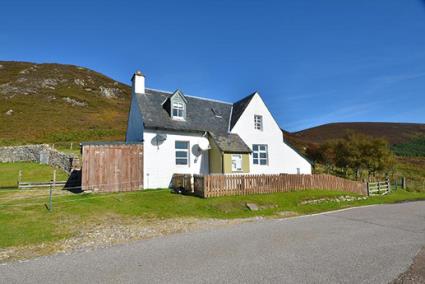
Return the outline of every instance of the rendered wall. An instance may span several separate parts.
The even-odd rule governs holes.
[[[139,142],[143,141],[143,121],[139,108],[138,104],[137,95],[133,93],[132,92],[130,110],[129,112],[127,129],[126,136],[126,142]]]
[[[210,173],[215,174],[223,173],[223,171],[222,167],[223,161],[222,162],[223,157],[221,152],[217,146],[213,139],[209,139],[211,148],[209,151],[209,167]]]
[[[151,130],[145,129],[144,134],[144,188],[169,188],[172,176],[174,173],[189,174],[209,174],[209,166],[208,151],[203,152],[200,154],[197,147],[198,141],[203,137],[202,134],[197,134],[177,132],[171,132],[156,130]],[[189,165],[176,165],[175,156],[175,141],[188,141],[190,145]],[[155,138],[157,134],[166,135],[166,139],[160,145],[156,145],[158,140]]]
[[[309,162],[290,147],[284,143],[281,129],[258,94],[255,94],[251,101],[240,118],[231,131],[238,134],[251,149],[254,144],[267,144],[269,157],[268,161],[268,165],[253,165],[252,153],[250,156],[250,173],[255,174],[270,174],[281,173],[296,174],[299,167],[301,174],[311,174],[311,166]],[[263,115],[263,130],[254,129],[254,115]]]

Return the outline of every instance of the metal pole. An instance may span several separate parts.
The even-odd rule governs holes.
[[[52,184],[50,185],[49,194],[49,204],[48,209],[50,213],[52,210]]]
[[[55,187],[56,179],[56,170],[54,170],[53,173],[53,178],[52,182],[50,186],[49,195],[49,210],[51,213],[52,209],[52,195],[53,187]]]

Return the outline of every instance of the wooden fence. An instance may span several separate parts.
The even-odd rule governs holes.
[[[335,190],[360,194],[367,195],[367,187],[365,183],[352,181],[329,175],[302,175],[277,174],[273,175],[193,175],[193,187],[189,189],[196,195],[206,198],[213,197],[235,195],[263,194],[268,193],[296,191],[309,189],[324,190]]]
[[[110,144],[82,144],[82,190],[92,190],[96,192],[131,191],[143,188],[143,144],[126,144],[112,143]]]

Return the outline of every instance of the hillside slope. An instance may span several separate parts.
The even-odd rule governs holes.
[[[295,141],[307,143],[322,143],[327,140],[338,139],[343,137],[350,131],[361,133],[369,136],[383,138],[387,140],[391,144],[399,144],[408,142],[414,137],[418,135],[425,135],[425,124],[403,123],[387,123],[365,122],[354,122],[350,123],[333,123],[322,125],[297,132],[291,133],[284,133],[285,136]]]
[[[23,62],[0,61],[0,144],[11,144],[68,141],[95,140],[123,140],[125,132],[130,95],[130,87],[115,81],[97,72],[78,66],[59,64],[39,64]]]

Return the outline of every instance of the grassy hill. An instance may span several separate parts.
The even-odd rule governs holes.
[[[290,133],[283,130],[283,135],[287,141],[302,151],[310,145],[324,143],[325,141],[343,138],[346,134],[352,132],[361,133],[372,137],[383,138],[389,142],[392,146],[392,150],[399,156],[416,156],[418,157],[425,156],[425,124],[403,123],[387,123],[365,122],[353,122],[351,123],[333,123],[322,125],[297,132]]]
[[[387,123],[365,122],[353,122],[351,123],[332,123],[319,126],[303,130],[298,132],[290,133],[293,139],[303,141],[309,143],[322,143],[327,140],[343,138],[347,132],[351,131],[361,133],[370,136],[384,138],[392,145],[397,144],[406,143],[416,136],[421,135],[425,135],[425,124],[403,123]]]
[[[130,87],[89,69],[72,65],[56,64],[38,64],[26,62],[20,62],[0,61],[0,145],[48,142],[96,140],[123,140],[125,133],[130,94]]]

